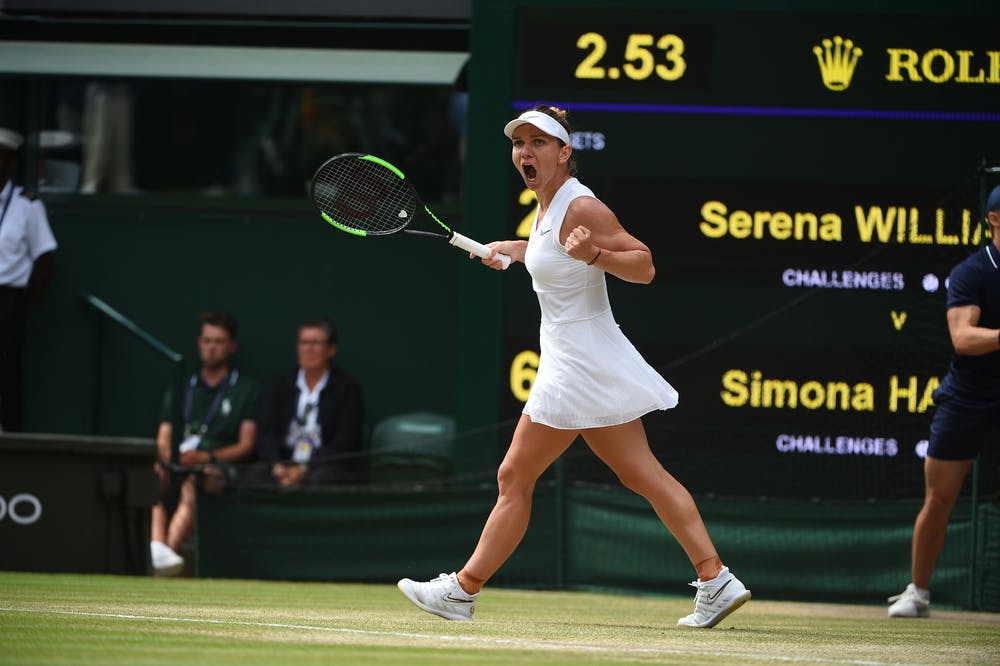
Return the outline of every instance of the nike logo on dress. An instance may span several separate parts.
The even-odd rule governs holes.
[[[708,603],[715,603],[715,602],[726,588],[732,581],[732,578],[723,585],[713,594],[706,595]]]
[[[539,235],[544,235],[550,232],[551,231],[551,227],[544,230],[540,231]]]

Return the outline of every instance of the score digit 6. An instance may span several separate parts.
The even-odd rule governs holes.
[[[519,402],[526,402],[536,376],[540,358],[538,352],[531,350],[524,350],[515,355],[510,367],[510,387],[513,395]]]

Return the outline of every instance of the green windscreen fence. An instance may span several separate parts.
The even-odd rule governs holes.
[[[475,546],[483,524],[496,498],[496,486],[486,485],[473,488],[407,487],[321,492],[235,492],[201,495],[198,500],[197,569],[198,576],[387,583],[405,577],[428,578],[460,568]],[[879,604],[908,583],[910,542],[918,501],[878,502],[700,499],[699,507],[720,554],[760,599]],[[492,580],[492,585],[539,589],[599,590],[629,594],[688,595],[692,569],[682,551],[643,499],[618,487],[561,483],[558,479],[540,484],[536,491],[531,525],[519,549]],[[1000,578],[997,574],[1000,549],[1000,507],[995,502],[971,503],[963,501],[955,510],[933,582],[935,606],[1000,611]]]

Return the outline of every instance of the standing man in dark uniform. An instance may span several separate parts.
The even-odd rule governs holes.
[[[986,445],[991,433],[1000,427],[1000,185],[992,190],[987,202],[987,221],[992,229],[992,238],[989,243],[954,267],[949,277],[947,300],[947,320],[950,337],[956,353],[947,374],[933,396],[936,407],[930,430],[930,440],[924,465],[925,501],[915,523],[912,545],[911,582],[902,593],[890,598],[889,617],[929,617],[930,578],[945,541],[947,524],[966,477],[975,459]]]
[[[51,277],[57,244],[48,222],[44,205],[24,193],[11,179],[16,156],[23,143],[23,136],[12,130],[0,127],[0,431],[21,431],[23,427],[23,375],[22,362],[27,314],[40,298]]]

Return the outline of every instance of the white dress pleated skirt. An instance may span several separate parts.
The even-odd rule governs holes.
[[[591,319],[557,323],[543,323],[540,328],[540,362],[537,374],[523,411],[534,422],[561,429],[582,429],[627,423],[652,411],[674,408],[678,402],[678,393],[658,372],[647,363],[620,329],[610,310]]]

